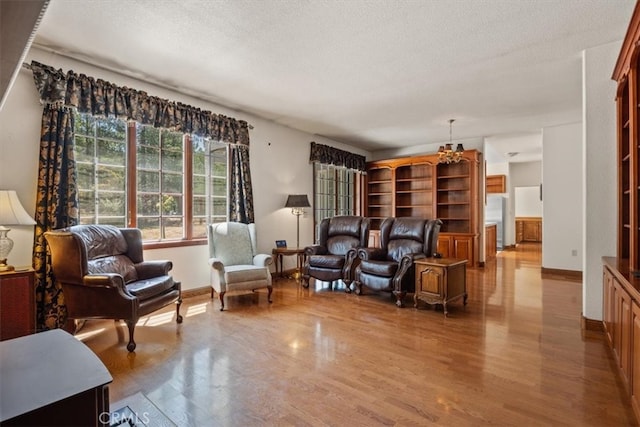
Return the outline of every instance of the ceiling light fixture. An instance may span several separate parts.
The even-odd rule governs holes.
[[[450,131],[449,134],[449,143],[444,146],[440,146],[438,150],[438,162],[448,164],[453,163],[457,163],[461,160],[464,149],[462,144],[457,144],[455,152],[453,149],[452,138],[452,124],[456,119],[450,119],[449,122]]]

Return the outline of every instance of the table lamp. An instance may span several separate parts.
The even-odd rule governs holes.
[[[0,272],[13,271],[14,267],[7,264],[7,259],[9,254],[13,247],[14,243],[7,235],[10,230],[6,225],[32,225],[36,224],[32,217],[25,211],[19,200],[15,191],[11,190],[0,190]]]
[[[292,208],[292,214],[297,216],[297,241],[296,248],[299,248],[299,223],[300,217],[304,212],[304,207],[311,207],[306,194],[301,195],[289,195],[286,202],[285,207]]]

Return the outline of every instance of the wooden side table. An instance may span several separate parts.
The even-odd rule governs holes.
[[[443,304],[444,315],[448,316],[447,304],[452,301],[462,298],[465,306],[467,302],[466,275],[466,268],[467,260],[462,260],[451,258],[427,258],[415,260],[415,284],[414,307],[418,308],[418,301],[421,300],[429,304]]]
[[[6,340],[36,333],[36,306],[35,299],[34,270],[30,268],[27,269],[0,273],[0,341]]]
[[[275,258],[276,276],[278,278],[284,277],[283,270],[283,256],[297,256],[297,272],[300,273],[305,259],[304,248],[273,248],[272,254]]]

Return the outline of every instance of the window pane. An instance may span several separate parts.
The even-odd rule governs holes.
[[[138,146],[137,151],[137,167],[144,169],[158,169],[160,160],[159,154],[160,150],[158,148],[145,146]]]
[[[120,165],[124,166],[126,161],[126,142],[122,141],[110,141],[98,139],[97,142],[97,152],[98,162],[102,164],[113,165]]]
[[[194,216],[206,216],[206,202],[207,198],[205,197],[194,197],[193,200],[193,212]]]
[[[173,150],[181,153],[183,150],[183,134],[174,132],[162,132],[162,145],[163,149]]]
[[[194,238],[205,238],[207,237],[206,230],[207,222],[206,217],[194,217],[193,220],[193,229],[192,233]]]
[[[159,228],[160,221],[159,217],[148,217],[143,218],[137,218],[137,226],[141,231],[143,240],[148,241],[155,241],[160,240],[160,226]]]
[[[213,215],[216,216],[222,217],[226,217],[227,208],[227,204],[226,199],[220,198],[217,198],[213,199]]]
[[[206,180],[205,176],[193,176],[193,192],[194,196],[197,195],[206,195]]]
[[[137,170],[137,185],[138,191],[145,192],[160,192],[159,174],[157,171],[151,172],[147,171],[143,171]]]
[[[163,216],[166,215],[182,215],[182,196],[172,195],[164,195],[162,199],[162,208],[161,212]]]
[[[182,174],[166,173],[162,172],[162,189],[163,193],[182,193],[183,186],[182,182],[183,178]]]
[[[138,216],[156,216],[160,214],[160,198],[158,194],[138,194],[137,201],[137,212]]]
[[[162,152],[162,169],[165,171],[172,171],[181,172],[183,169],[183,152],[170,151],[163,149]]]
[[[82,114],[75,112],[75,135],[85,135],[94,136],[95,124],[94,118],[91,116],[86,114]]]
[[[79,213],[82,220],[81,223],[95,223],[95,195],[93,191],[83,191],[78,191],[79,209]]]
[[[96,136],[100,138],[104,138],[122,141],[126,139],[126,124],[124,121],[113,118],[101,118],[96,121]]]
[[[217,196],[222,196],[227,194],[227,182],[226,178],[214,178],[212,181],[212,194],[216,195]]]
[[[105,216],[125,216],[125,209],[126,205],[125,200],[125,193],[116,193],[98,192],[98,212],[100,217]],[[103,223],[102,220],[98,222]]]
[[[97,173],[98,189],[103,190],[125,190],[126,169],[123,167],[116,167],[99,165],[97,169]]]
[[[136,141],[138,146],[144,145],[145,146],[155,147],[159,147],[160,143],[160,129],[150,126],[138,125],[136,127]]]
[[[183,239],[183,219],[180,217],[166,217],[162,219],[163,227],[163,239]]]
[[[77,184],[79,189],[88,190],[93,190],[95,185],[95,168],[93,164],[82,163],[78,162],[76,165],[77,177]]]
[[[75,141],[75,158],[77,162],[88,162],[93,163],[95,156],[94,150],[95,148],[94,139],[86,137],[76,136]]]

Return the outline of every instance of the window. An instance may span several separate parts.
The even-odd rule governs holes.
[[[89,115],[76,114],[75,131],[75,151],[78,176],[80,224],[110,224],[121,227],[129,226],[141,229],[144,242],[179,242],[206,238],[206,223],[227,220],[228,176],[228,145],[203,138],[109,118],[96,118]]]
[[[360,211],[360,206],[358,202],[359,188],[361,180],[361,173],[354,170],[336,166],[318,163],[314,163],[314,216],[316,235],[317,240],[317,227],[324,218],[332,217],[338,215],[358,215]]]

